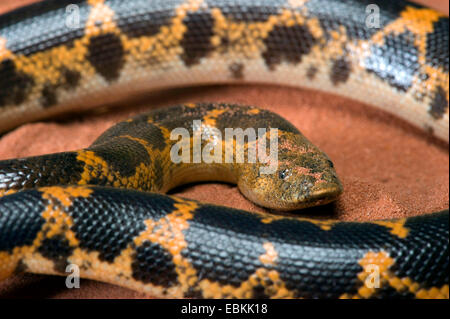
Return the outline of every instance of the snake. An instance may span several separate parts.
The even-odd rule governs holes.
[[[205,102],[181,104],[134,116],[109,128],[90,146],[80,150],[0,161],[0,280],[24,272],[68,276],[68,266],[77,265],[81,277],[111,283],[161,298],[449,298],[449,209],[407,218],[359,222],[301,217],[301,208],[324,205],[337,199],[343,190],[331,160],[286,120],[276,114],[254,106]],[[436,11],[407,1],[351,0],[46,0],[0,15],[0,132],[7,132],[22,124],[85,110],[150,90],[197,85],[233,83],[266,83],[324,91],[360,101],[392,114],[448,143],[449,121],[449,18]],[[166,195],[170,189],[188,183],[211,180],[237,184],[242,194],[256,204],[280,212],[276,214],[252,212]],[[237,133],[223,143],[228,128],[241,128],[245,138],[239,140]],[[257,149],[258,161],[238,161],[238,150],[248,160]],[[266,155],[273,142],[278,156]]]

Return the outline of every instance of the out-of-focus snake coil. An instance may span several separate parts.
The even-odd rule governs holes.
[[[110,128],[88,148],[77,151],[0,161],[0,280],[20,271],[64,275],[67,264],[79,265],[82,277],[113,283],[158,296],[212,298],[381,298],[385,297],[448,298],[449,210],[405,219],[364,222],[342,222],[249,212],[163,195],[168,189],[191,181],[216,180],[237,183],[245,197],[270,208],[294,209],[333,201],[343,191],[330,160],[287,121],[270,112],[255,107],[204,103],[180,105],[161,109],[129,119]],[[95,101],[111,102],[123,96],[151,89],[214,83],[269,83],[310,88],[335,93],[368,103],[393,114],[447,141],[449,136],[448,17],[430,9],[404,1],[360,0],[85,0],[49,0],[0,15],[0,132],[5,132],[21,124],[66,112],[95,106]],[[198,119],[209,129],[209,142],[227,127],[278,128],[279,164],[275,174],[260,176],[257,164],[174,163],[170,160],[171,130],[182,127],[194,135],[192,121]],[[367,286],[368,266],[376,266],[380,276],[380,288]]]

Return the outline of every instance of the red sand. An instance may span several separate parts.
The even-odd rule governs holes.
[[[302,131],[309,139],[323,150],[332,158],[346,190],[336,204],[328,206],[327,212],[318,217],[329,217],[345,220],[370,220],[383,218],[404,217],[443,209],[449,207],[449,166],[448,145],[433,139],[402,121],[360,103],[331,95],[307,90],[268,86],[218,86],[214,87],[173,90],[151,95],[143,99],[106,112],[86,114],[63,122],[52,121],[23,125],[0,139],[0,159],[21,157],[77,149],[88,146],[102,132],[113,124],[129,116],[156,107],[184,102],[213,101],[233,102],[256,105],[270,109],[288,119]],[[81,280],[81,289],[65,289],[64,278],[26,274],[15,276],[0,284],[0,297],[101,298],[141,298],[146,296],[127,289],[87,280]],[[245,199],[234,186],[213,183],[180,188],[175,194],[190,198],[251,210],[262,210]],[[0,13],[33,0],[4,0],[0,5]],[[449,6],[448,1],[421,1],[448,14]]]

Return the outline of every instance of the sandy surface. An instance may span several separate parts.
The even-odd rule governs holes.
[[[439,142],[398,119],[359,103],[332,95],[306,90],[269,86],[221,86],[215,87],[173,90],[150,95],[137,101],[124,103],[123,107],[103,112],[72,117],[70,121],[49,121],[24,125],[0,138],[0,159],[20,157],[77,149],[88,146],[102,132],[113,124],[131,115],[157,107],[184,102],[207,101],[234,102],[257,105],[271,110],[288,119],[332,158],[346,191],[336,203],[328,206],[319,217],[329,217],[344,220],[368,220],[411,216],[447,208],[449,204],[449,150],[447,144]],[[0,284],[0,297],[112,298],[141,298],[145,296],[127,289],[82,279],[81,289],[65,289],[64,278],[34,275],[15,276]],[[175,194],[190,198],[251,210],[262,210],[245,199],[234,186],[214,183],[209,183],[179,188]],[[4,0],[0,2],[0,13],[31,1]],[[448,14],[448,1],[428,1],[421,1]],[[317,212],[310,210],[305,213],[310,216]]]

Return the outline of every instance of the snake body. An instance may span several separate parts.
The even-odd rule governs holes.
[[[275,114],[254,107],[207,103],[181,105],[144,114],[115,125],[99,137],[90,147],[77,151],[0,161],[0,279],[23,271],[64,275],[68,264],[78,265],[83,277],[114,283],[157,296],[223,298],[381,298],[385,297],[448,298],[448,261],[449,219],[448,210],[405,219],[355,223],[248,212],[160,194],[180,184],[202,180],[216,180],[237,183],[243,195],[262,206],[287,210],[328,203],[343,191],[330,159],[289,123]],[[22,8],[0,17],[0,130],[6,131],[22,123],[96,105],[92,101],[109,101],[145,90],[197,84],[262,82],[307,87],[332,92],[367,102],[396,115],[448,142],[448,17],[429,9],[404,1],[238,0],[173,0],[169,1],[51,0]],[[190,124],[200,118],[206,136],[201,145],[216,141],[227,127],[258,128],[278,128],[279,162],[275,174],[259,175],[260,163],[173,163],[169,154],[175,142],[169,138],[173,129],[182,127],[193,137],[198,129]],[[374,265],[379,275],[379,288],[368,285]],[[368,16],[367,6],[375,4],[375,10],[379,16]],[[251,144],[243,142],[246,157]]]

